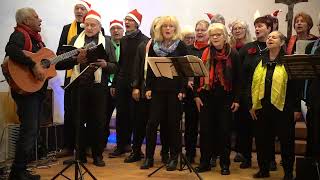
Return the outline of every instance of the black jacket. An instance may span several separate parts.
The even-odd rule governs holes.
[[[133,67],[135,62],[134,59],[136,56],[138,47],[141,42],[147,42],[149,38],[143,34],[140,30],[137,31],[139,31],[135,36],[127,35],[122,38],[120,42],[120,49],[119,66],[119,70],[115,75],[114,79],[113,80],[113,86],[115,87],[118,81],[125,81],[128,83],[129,87],[132,81],[132,77]]]
[[[244,108],[250,110],[252,106],[251,95],[251,89],[253,74],[256,67],[260,61],[261,60],[261,56],[266,52],[266,44],[267,43],[263,42],[254,41],[247,44],[239,50],[239,53],[241,65],[241,77],[242,81],[240,89],[240,105]]]
[[[109,74],[115,73],[118,69],[118,65],[117,65],[114,52],[110,39],[105,37],[105,49],[107,57],[107,59],[105,59],[107,62],[107,67],[102,69],[102,74],[101,83],[107,87]],[[56,65],[56,69],[59,70],[71,69],[76,65],[78,64],[76,59],[72,58],[70,58],[65,60],[64,60],[57,63]],[[74,45],[75,42],[78,37],[78,35],[74,37],[73,37],[70,43],[72,45]],[[89,40],[88,43],[85,39],[85,44],[89,43]],[[98,41],[96,37],[94,40],[97,41]]]
[[[10,57],[10,59],[18,63],[29,67],[30,69],[34,67],[35,63],[31,58],[26,56],[22,51],[24,47],[25,39],[23,33],[16,31],[14,31],[10,36],[9,41],[7,44],[5,49],[6,55]],[[38,42],[34,39],[31,36],[32,48],[32,52],[34,53],[40,50],[42,48],[38,46]],[[48,82],[46,81],[41,89],[35,93],[45,94],[47,88]]]

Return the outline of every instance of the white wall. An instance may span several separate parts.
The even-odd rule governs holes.
[[[141,30],[148,35],[151,22],[155,17],[162,15],[175,15],[179,19],[182,26],[187,25],[194,25],[197,20],[202,19],[208,19],[204,13],[208,12],[215,13],[220,13],[224,15],[228,24],[235,19],[241,19],[249,22],[251,31],[253,33],[253,15],[258,10],[261,15],[269,14],[276,9],[280,9],[284,11],[279,15],[280,31],[286,34],[286,28],[285,15],[287,12],[287,6],[282,4],[275,4],[273,0],[201,0],[197,1],[193,0],[118,0],[114,1],[98,0],[87,0],[93,4],[93,8],[102,14],[103,26],[108,29],[108,22],[113,19],[123,19],[127,12],[135,8],[137,8],[143,15]],[[73,19],[73,0],[5,0],[1,3],[0,12],[1,31],[0,38],[0,63],[4,54],[4,50],[6,44],[15,24],[14,14],[17,9],[23,7],[29,6],[35,9],[43,20],[41,33],[47,46],[54,51],[56,51],[60,35],[63,25],[70,23]],[[310,0],[306,3],[299,3],[295,8],[295,12],[305,11],[311,15],[315,22],[318,18],[318,14],[320,9],[320,0]],[[0,83],[0,91],[8,91],[6,83]],[[318,35],[315,26],[311,32]],[[0,80],[4,79],[0,71]],[[61,73],[59,77],[64,77]]]

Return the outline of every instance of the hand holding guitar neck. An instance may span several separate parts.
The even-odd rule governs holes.
[[[77,56],[77,62],[80,63],[86,63],[87,61],[86,54],[87,56],[87,50],[85,49],[79,49],[78,52],[79,50],[79,54]]]

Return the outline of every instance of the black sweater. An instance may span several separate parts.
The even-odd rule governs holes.
[[[183,92],[184,94],[187,82],[187,78],[179,76],[176,76],[171,79],[164,77],[155,77],[154,73],[152,71],[150,66],[148,64],[146,83],[146,90],[150,90],[160,92],[166,91],[169,92],[178,92],[176,93]],[[166,56],[169,57],[173,57],[184,56],[188,54],[188,51],[186,46],[184,42],[180,41],[176,49],[171,53]],[[149,57],[158,57],[153,49],[153,43],[152,43],[149,50]]]

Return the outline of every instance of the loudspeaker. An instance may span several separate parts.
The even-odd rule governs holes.
[[[315,160],[311,158],[297,158],[296,161],[296,180],[320,180],[320,173],[319,175],[320,167],[320,162],[319,160]]]

